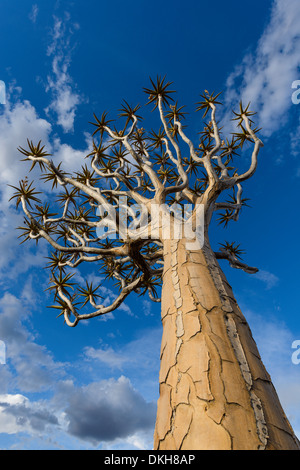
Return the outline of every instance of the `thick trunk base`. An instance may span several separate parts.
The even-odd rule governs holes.
[[[275,390],[262,362],[248,325],[235,300],[232,291],[208,244],[202,251],[187,251],[185,240],[165,241],[165,262],[162,298],[162,313],[163,333],[161,349],[160,391],[154,440],[154,449],[184,450],[300,450],[299,443],[284,413]]]

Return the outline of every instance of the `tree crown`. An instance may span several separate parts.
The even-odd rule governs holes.
[[[172,84],[157,76],[156,82],[150,79],[151,87],[144,90],[160,119],[160,129],[147,132],[141,125],[140,105],[133,107],[124,101],[117,117],[125,122],[121,128],[112,127],[113,122],[104,111],[100,117],[94,116],[93,147],[87,157],[89,164],[83,164],[81,170],[72,175],[62,168],[62,162],[55,163],[39,141],[37,145],[28,140],[28,149],[19,148],[24,160],[31,163],[30,171],[38,164],[42,181],[51,185],[52,194],[51,207],[44,194],[36,190],[27,178],[19,182],[11,199],[15,199],[17,207],[21,206],[25,214],[24,225],[20,227],[22,241],[46,239],[52,249],[47,266],[50,271],[50,285],[48,289],[54,293],[55,304],[51,307],[58,309],[68,326],[75,326],[81,320],[105,314],[117,308],[132,291],[143,296],[146,292],[153,301],[159,301],[159,287],[162,281],[163,263],[163,241],[161,225],[154,223],[153,207],[163,207],[164,214],[174,221],[181,210],[179,220],[194,221],[197,207],[203,206],[205,233],[215,210],[219,212],[219,223],[226,227],[230,221],[237,221],[243,206],[247,205],[248,199],[242,197],[242,183],[253,175],[257,166],[257,156],[262,145],[252,119],[254,113],[241,103],[238,111],[233,113],[238,129],[230,138],[222,138],[222,131],[216,119],[217,107],[221,106],[220,95],[205,90],[196,106],[196,112],[202,112],[204,122],[197,147],[186,134],[184,122],[186,111],[173,100],[174,92],[171,88]],[[87,282],[83,287],[74,282],[72,271],[82,264],[94,263],[105,280],[113,281],[118,293],[112,303],[108,306],[98,293],[99,287]],[[225,242],[216,254],[218,259],[227,259],[231,265],[251,273],[258,271],[239,261],[243,252],[235,242]],[[246,142],[253,146],[250,166],[246,172],[238,174],[234,159],[243,152]],[[225,193],[227,198],[221,200],[220,196]]]

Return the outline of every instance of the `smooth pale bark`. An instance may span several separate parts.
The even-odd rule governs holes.
[[[265,369],[248,325],[235,300],[231,289],[212,251],[207,243],[201,251],[187,251],[186,240],[164,241],[164,267],[162,301],[162,314],[163,332],[161,349],[160,388],[154,442],[154,449],[184,450],[300,450],[300,445],[284,413],[269,375]]]

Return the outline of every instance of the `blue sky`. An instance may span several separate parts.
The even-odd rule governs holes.
[[[261,269],[256,276],[222,265],[242,310],[249,322],[263,359],[276,387],[285,410],[296,432],[300,438],[300,366],[292,363],[292,342],[300,339],[299,282],[299,229],[300,163],[299,159],[300,107],[292,103],[292,83],[300,78],[300,5],[298,0],[253,0],[246,13],[244,3],[236,1],[139,1],[55,1],[2,0],[0,5],[1,41],[0,79],[6,83],[6,104],[0,105],[0,339],[6,344],[6,364],[0,364],[0,449],[151,449],[158,390],[159,355],[161,330],[159,306],[146,299],[128,298],[121,308],[101,320],[94,319],[71,330],[47,306],[52,301],[45,292],[48,276],[44,269],[47,246],[20,245],[15,228],[23,219],[8,200],[11,195],[9,184],[16,184],[26,173],[26,164],[22,163],[16,147],[25,146],[27,137],[35,141],[42,140],[67,169],[79,169],[89,148],[93,112],[100,114],[106,110],[116,114],[123,99],[134,104],[146,102],[142,88],[149,86],[149,76],[166,75],[178,93],[178,99],[191,113],[188,120],[191,135],[202,129],[200,115],[192,113],[203,89],[223,91],[223,123],[229,125],[229,113],[241,98],[246,102],[251,101],[265,146],[260,154],[258,172],[244,186],[244,196],[250,198],[251,208],[244,209],[238,222],[225,230],[213,224],[210,237],[214,246],[225,240],[237,240],[246,251],[245,262]],[[144,111],[152,127],[153,117],[147,107]],[[108,297],[113,294],[105,285],[102,292]]]

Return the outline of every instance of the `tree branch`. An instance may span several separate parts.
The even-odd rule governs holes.
[[[258,268],[248,266],[248,265],[239,261],[237,257],[225,250],[221,249],[219,252],[215,252],[215,255],[217,259],[225,259],[229,261],[230,266],[237,269],[241,269],[246,272],[250,274],[254,274],[258,272]]]

